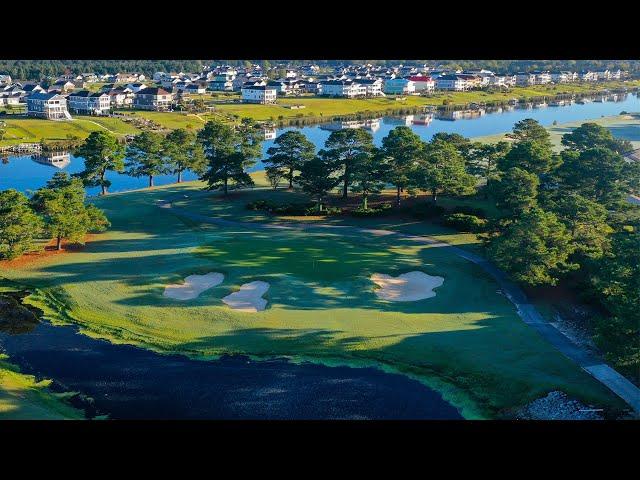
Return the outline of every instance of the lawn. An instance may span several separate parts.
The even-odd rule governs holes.
[[[43,139],[50,140],[63,140],[70,136],[85,138],[93,131],[106,130],[118,135],[139,133],[139,130],[127,124],[116,118],[100,117],[77,116],[71,121],[58,121],[30,118],[11,119],[5,116],[6,128],[6,134],[0,145],[8,145],[20,143],[37,143]]]
[[[25,420],[50,420],[73,419],[84,419],[84,413],[77,410],[64,401],[68,394],[59,394],[53,393],[47,388],[51,382],[46,380],[38,382],[33,376],[20,373],[17,367],[7,362],[7,356],[0,354],[0,419]]]
[[[219,227],[181,218],[171,210],[158,208],[157,200],[180,197],[186,201],[220,203],[219,212],[227,208],[220,197],[197,197],[201,184],[187,184],[112,195],[95,200],[113,223],[109,232],[95,237],[82,251],[56,255],[26,263],[2,265],[4,276],[35,291],[26,301],[44,310],[47,317],[55,322],[76,322],[85,334],[138,345],[162,352],[177,352],[204,359],[227,353],[242,353],[260,357],[281,355],[320,362],[375,366],[412,375],[437,389],[469,418],[496,417],[506,408],[518,406],[556,388],[595,404],[620,405],[606,389],[556,351],[520,320],[511,302],[497,292],[499,286],[479,268],[444,249],[405,239],[371,235],[300,231],[267,231],[251,227]],[[378,300],[369,277],[373,273],[398,274],[417,269],[446,279],[434,298],[412,303],[395,303]],[[256,280],[270,282],[267,310],[252,314],[230,310],[220,300],[244,283]],[[226,275],[223,283],[184,303],[163,297],[164,285],[179,282],[188,275],[216,271]],[[240,202],[228,210],[240,219]]]

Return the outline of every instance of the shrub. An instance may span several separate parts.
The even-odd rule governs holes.
[[[452,213],[457,214],[463,214],[475,216],[484,219],[488,218],[487,217],[486,213],[482,208],[478,208],[469,206],[456,206],[452,211]]]
[[[376,207],[366,209],[359,207],[351,211],[350,214],[357,217],[374,217],[386,215],[390,213],[392,208],[392,204],[383,204]]]
[[[333,207],[325,206],[322,211],[318,211],[317,207],[314,203],[314,205],[306,209],[304,215],[307,216],[324,216],[341,214],[342,212],[341,208],[337,207]]]
[[[486,231],[487,225],[487,220],[473,215],[469,215],[461,213],[452,213],[454,214],[449,214],[443,217],[442,223],[445,225],[461,232],[465,232],[480,233]]]

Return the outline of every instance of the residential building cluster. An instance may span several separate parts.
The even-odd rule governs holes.
[[[348,98],[378,97],[388,95],[428,95],[438,91],[463,91],[479,89],[508,89],[515,86],[526,86],[556,83],[608,81],[625,78],[624,72],[616,70],[574,72],[568,71],[494,72],[485,69],[467,70],[445,70],[423,65],[376,66],[368,64],[356,64],[322,68],[314,63],[294,67],[279,63],[265,72],[260,65],[251,64],[244,67],[235,67],[228,65],[211,65],[196,73],[177,73],[157,72],[150,78],[138,73],[123,73],[104,75],[89,73],[63,75],[46,84],[16,82],[8,75],[0,74],[0,105],[15,105],[26,104],[28,115],[45,118],[58,119],[69,118],[61,110],[84,115],[107,115],[114,109],[127,108],[161,111],[171,110],[182,99],[213,92],[239,92],[241,101],[248,103],[272,104],[280,97],[307,95]],[[97,91],[89,85],[97,82],[105,84]]]

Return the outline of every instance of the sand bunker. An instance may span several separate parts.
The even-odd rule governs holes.
[[[394,277],[383,274],[373,274],[370,279],[381,287],[375,291],[376,295],[380,298],[385,300],[403,302],[420,300],[433,297],[437,294],[432,290],[443,284],[444,278],[437,276],[431,276],[419,271],[413,271]]]
[[[185,278],[184,284],[166,285],[163,296],[178,300],[188,300],[196,298],[204,291],[220,284],[224,278],[223,274],[215,272],[211,272],[203,275],[191,275]]]
[[[261,297],[266,293],[270,286],[269,283],[261,281],[254,281],[252,282],[241,285],[240,290],[222,298],[222,301],[231,308],[237,310],[245,312],[255,312],[264,310],[268,301]]]

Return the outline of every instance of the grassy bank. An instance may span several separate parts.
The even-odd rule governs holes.
[[[84,333],[114,341],[134,344],[162,352],[177,352],[203,359],[225,354],[242,353],[260,357],[281,355],[320,362],[378,366],[411,375],[438,389],[469,418],[496,417],[504,410],[527,402],[551,390],[560,389],[593,404],[620,406],[612,394],[547,344],[519,319],[513,305],[498,292],[498,285],[479,268],[443,249],[405,239],[349,232],[277,231],[201,224],[157,206],[158,200],[180,197],[181,207],[225,214],[230,218],[248,218],[240,206],[252,195],[264,195],[259,189],[230,205],[218,195],[199,196],[198,182],[110,196],[95,200],[112,222],[111,231],[96,237],[81,251],[2,265],[4,276],[35,291],[25,301],[42,309],[52,322],[76,322]],[[417,269],[446,279],[433,299],[408,303],[387,302],[377,298],[371,273],[397,274]],[[256,280],[270,282],[267,310],[252,314],[231,310],[220,300],[244,283]],[[163,297],[165,285],[180,282],[188,275],[215,271],[225,274],[225,281],[191,301],[181,302]],[[423,226],[403,226],[401,219],[394,219],[386,226],[401,228],[436,228],[422,221]],[[438,227],[442,239],[455,238],[457,233]]]
[[[38,420],[84,419],[83,412],[74,408],[64,400],[73,394],[59,394],[51,392],[48,387],[52,383],[48,380],[38,381],[33,376],[20,373],[19,369],[7,361],[7,356],[0,354],[0,420],[4,419],[23,420],[21,419]]]

